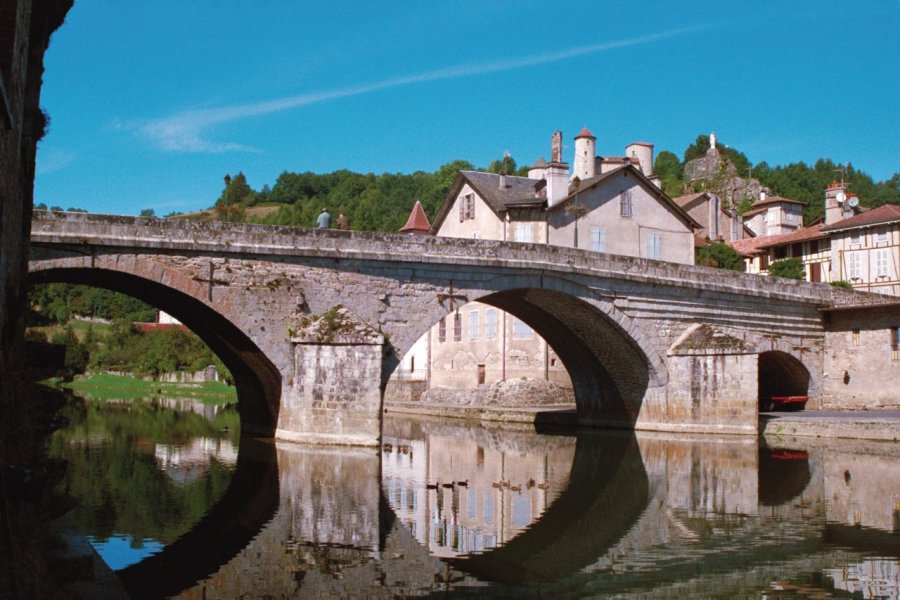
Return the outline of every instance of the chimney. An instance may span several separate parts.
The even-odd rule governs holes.
[[[844,218],[843,214],[847,200],[846,192],[843,184],[838,182],[832,182],[827,187],[825,191],[825,225],[830,225],[839,221]]]
[[[499,176],[499,182],[498,186],[500,190],[502,190],[506,189],[507,185],[506,180],[506,174],[502,172]]]
[[[551,161],[545,172],[545,178],[547,181],[547,194],[548,206],[551,207],[558,203],[568,195],[568,165],[562,161],[562,131],[555,131],[551,138]]]
[[[759,194],[759,201],[761,202],[766,200],[767,196],[766,192],[764,191],[760,191]]]

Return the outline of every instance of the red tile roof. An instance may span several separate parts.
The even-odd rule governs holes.
[[[426,214],[419,200],[417,200],[405,225],[399,230],[402,232],[418,232],[425,233],[429,231],[431,227]]]
[[[579,133],[579,134],[575,136],[575,139],[583,138],[587,138],[596,139],[596,138],[585,126]]]
[[[799,229],[789,233],[783,234],[742,239],[728,242],[730,246],[742,254],[747,256],[751,256],[769,248],[809,240],[827,238],[826,234],[822,233],[822,224],[818,223],[812,226]]]
[[[842,220],[824,227],[823,230],[828,232],[886,223],[892,222],[900,220],[900,205],[886,204],[878,207]]]

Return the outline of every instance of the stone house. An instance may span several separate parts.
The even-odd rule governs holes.
[[[767,236],[783,234],[795,231],[803,226],[803,218],[802,213],[804,202],[777,196],[769,196],[764,192],[760,192],[759,199],[742,216],[745,224],[756,236]]]
[[[900,206],[887,204],[831,223],[826,222],[821,231],[828,236],[831,242],[830,280],[847,280],[857,289],[896,296],[900,296]]]
[[[797,258],[804,264],[805,280],[812,282],[848,281],[854,288],[872,292],[900,296],[900,206],[886,205],[870,210],[863,210],[854,196],[845,194],[844,185],[834,182],[827,187],[825,217],[806,227],[802,227],[792,232],[733,241],[730,245],[745,256],[748,273],[766,273],[771,262],[788,258]]]
[[[550,163],[539,157],[526,177],[470,171],[460,171],[430,229],[434,235],[556,245],[687,264],[694,264],[694,233],[701,226],[660,189],[652,172],[652,145],[642,141],[627,146],[625,156],[596,156],[594,136],[585,128],[575,138],[574,169],[562,160],[562,133],[553,134]],[[568,373],[550,346],[524,322],[496,308],[473,301],[455,311],[433,327],[428,335],[430,386],[471,387],[519,377],[540,378],[568,386]]]

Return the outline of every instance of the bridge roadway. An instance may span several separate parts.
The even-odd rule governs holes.
[[[403,354],[434,324],[467,302],[478,300],[521,318],[549,342],[569,370],[575,393],[578,418],[583,424],[672,431],[756,433],[759,393],[808,394],[814,407],[822,395],[825,336],[819,307],[865,303],[865,295],[824,285],[542,245],[413,235],[321,230],[41,211],[34,211],[28,272],[31,281],[82,283],[124,292],[170,313],[196,332],[220,357],[235,377],[244,432],[290,440],[355,445],[378,444],[383,388]]]

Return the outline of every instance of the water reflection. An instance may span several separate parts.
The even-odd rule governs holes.
[[[160,550],[190,529],[203,514],[223,496],[235,467],[239,433],[237,411],[217,407],[202,414],[172,410],[160,402],[122,401],[103,401],[71,396],[62,413],[70,419],[70,426],[51,436],[50,455],[67,460],[69,469],[60,489],[80,502],[72,514],[73,519],[114,567],[121,568]]]
[[[419,595],[535,597],[558,593],[573,597],[644,594],[653,596],[782,597],[854,594],[859,597],[895,597],[900,591],[900,447],[784,438],[769,450],[748,438],[693,437],[601,432],[555,435],[438,420],[394,419],[385,422],[383,446],[376,450],[328,448],[243,440],[232,482],[216,506],[192,528],[158,554],[120,572],[133,597],[226,598],[245,597],[399,597]]]
[[[407,526],[414,537],[434,555],[447,558],[492,549],[509,541],[538,519],[568,486],[577,442],[572,436],[535,436],[532,430],[498,430],[475,425],[462,425],[437,421],[391,420],[385,424],[382,451],[383,489],[386,497],[402,523]]]

